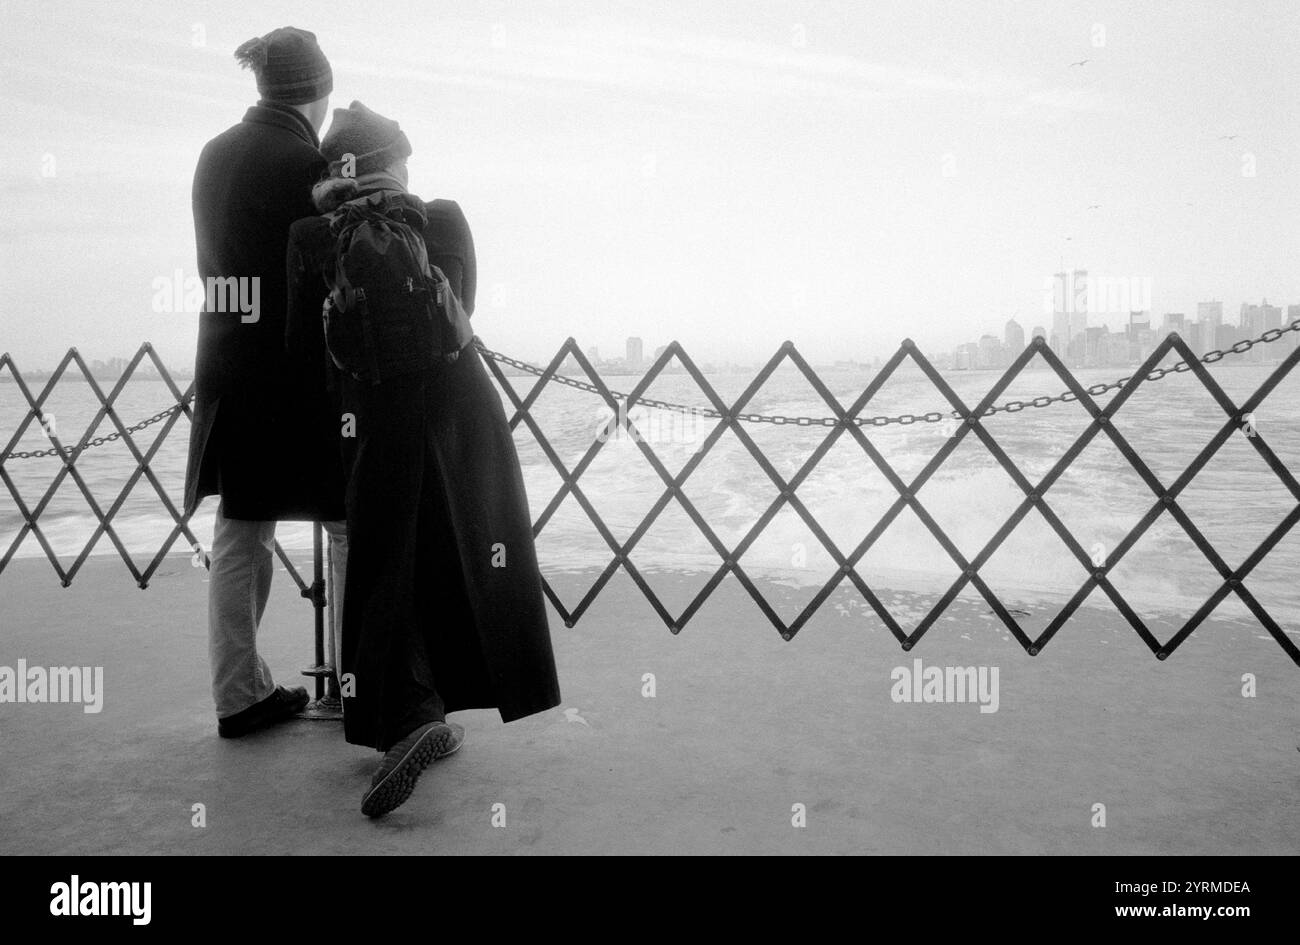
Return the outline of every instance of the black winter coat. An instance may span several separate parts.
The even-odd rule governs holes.
[[[334,423],[335,436],[348,458],[347,500],[350,541],[341,671],[357,675],[357,696],[345,699],[345,734],[348,741],[383,748],[386,728],[396,720],[385,718],[376,680],[393,666],[390,649],[412,645],[403,625],[424,636],[445,710],[497,708],[506,722],[557,706],[560,696],[529,509],[521,469],[501,398],[472,344],[453,363],[367,389],[329,369],[320,310],[327,291],[324,273],[333,272],[335,243],[325,218],[317,216],[293,224],[289,250],[289,348],[305,362],[315,362],[341,396]],[[443,270],[468,314],[475,308],[476,261],[468,223],[456,202],[441,200],[425,203],[427,222],[423,234],[430,264]],[[355,411],[356,438],[342,437],[341,411]],[[407,444],[415,417],[422,426],[421,445]],[[506,567],[493,558],[503,548]],[[382,402],[379,417],[366,409]],[[388,386],[402,394],[384,397]]]
[[[225,516],[245,520],[341,520],[343,516],[343,471],[338,449],[337,413],[306,365],[285,355],[287,292],[284,264],[291,223],[314,212],[309,191],[325,168],[314,129],[300,113],[287,106],[263,102],[249,109],[241,122],[210,141],[202,151],[195,174],[192,195],[199,273],[206,283],[213,278],[257,279],[259,305],[255,320],[238,312],[205,311],[201,314],[195,372],[196,396],[186,477],[185,506],[191,513],[203,497],[220,494]]]

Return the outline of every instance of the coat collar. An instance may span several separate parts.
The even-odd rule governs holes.
[[[296,135],[319,151],[320,142],[315,130],[303,115],[296,108],[276,102],[261,100],[258,104],[249,108],[242,120],[246,122],[262,124],[285,129]]]

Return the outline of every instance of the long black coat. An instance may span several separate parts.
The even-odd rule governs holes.
[[[299,112],[287,106],[264,102],[249,109],[241,122],[210,141],[202,151],[194,177],[192,194],[199,272],[205,283],[212,278],[257,278],[259,286],[258,320],[246,323],[239,312],[202,312],[196,360],[196,396],[186,477],[185,508],[192,512],[202,497],[219,494],[226,517],[251,520],[338,520],[343,518],[343,470],[337,447],[337,416],[320,385],[311,383],[302,363],[285,356],[287,294],[285,260],[289,229],[294,221],[314,212],[309,191],[326,166],[313,127]]]
[[[335,430],[348,461],[349,560],[344,609],[341,670],[357,677],[357,696],[344,699],[347,741],[383,749],[403,733],[396,717],[404,703],[381,692],[411,685],[427,663],[446,711],[496,707],[506,722],[557,706],[560,696],[524,482],[502,402],[477,352],[469,345],[454,363],[370,387],[332,373],[334,389],[340,391],[340,410],[355,416],[355,436],[343,437],[344,426],[336,414]],[[292,226],[288,262],[290,304],[288,334],[289,348],[329,373],[321,316],[326,272],[333,271],[334,241],[324,217],[312,217]],[[426,203],[427,222],[423,235],[431,265],[441,268],[469,314],[474,310],[476,266],[470,229],[457,203],[443,200]]]

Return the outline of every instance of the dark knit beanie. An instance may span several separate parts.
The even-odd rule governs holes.
[[[381,170],[412,154],[411,145],[396,121],[384,117],[354,100],[347,109],[335,109],[329,130],[321,143],[321,153],[330,161],[329,170],[331,175],[336,176],[353,169],[353,176],[359,176]],[[354,168],[349,168],[345,159],[348,154],[354,158]]]
[[[313,33],[292,27],[284,27],[243,43],[235,52],[235,58],[243,67],[252,69],[256,77],[258,91],[262,99],[292,105],[306,104],[327,96],[333,89],[332,70]]]

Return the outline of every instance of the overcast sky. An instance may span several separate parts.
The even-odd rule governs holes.
[[[152,312],[153,279],[195,269],[189,183],[202,144],[237,120],[256,97],[253,78],[230,55],[239,42],[286,24],[314,30],[335,71],[334,107],[356,99],[399,121],[412,142],[411,188],[422,196],[458,199],[478,242],[481,289],[475,328],[490,346],[531,359],[547,358],[568,335],[613,355],[631,333],[644,337],[647,352],[675,337],[701,359],[760,360],[790,337],[814,360],[887,354],[907,334],[931,349],[945,349],[1018,317],[1027,329],[1043,323],[1044,278],[1063,264],[1117,277],[1151,278],[1154,310],[1194,312],[1198,299],[1223,298],[1230,321],[1243,301],[1300,302],[1300,68],[1300,3],[991,3],[868,2],[480,3],[178,2],[98,3],[4,0],[0,38],[0,108],[5,144],[0,239],[0,346],[28,366],[50,365],[74,343],[91,359],[129,353],[149,339],[171,364],[192,362],[196,317]]]

